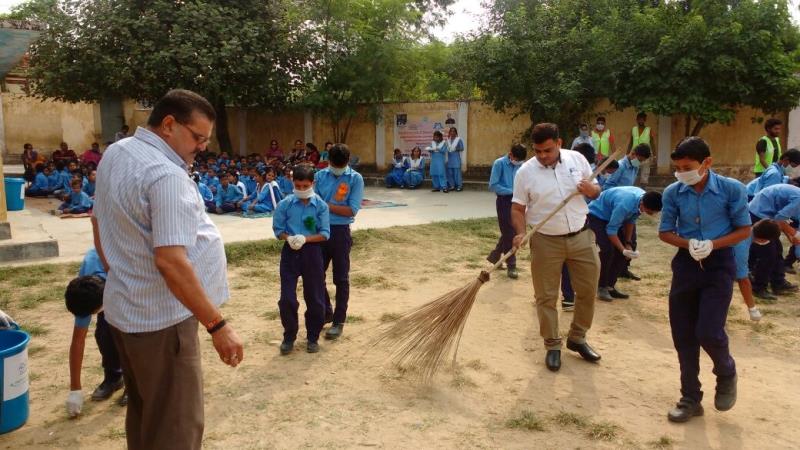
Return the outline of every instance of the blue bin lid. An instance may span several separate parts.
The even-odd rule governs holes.
[[[5,178],[5,182],[8,183],[14,184],[17,183],[24,184],[25,182],[26,181],[22,178]]]
[[[27,345],[30,339],[29,335],[25,332],[20,330],[0,330],[0,358],[18,353]]]

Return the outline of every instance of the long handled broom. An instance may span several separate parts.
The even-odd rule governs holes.
[[[422,381],[426,383],[430,381],[441,367],[448,355],[452,354],[452,360],[455,365],[459,343],[467,318],[481,286],[489,281],[491,272],[497,269],[511,256],[524,246],[536,232],[574,197],[581,194],[576,192],[568,196],[546,217],[527,232],[520,247],[513,248],[501,257],[498,262],[486,270],[481,271],[480,275],[469,284],[449,292],[422,306],[403,315],[379,336],[374,345],[386,343],[396,365],[415,369]],[[593,180],[615,159],[621,154],[622,150],[618,149],[603,162],[590,176],[589,181]]]

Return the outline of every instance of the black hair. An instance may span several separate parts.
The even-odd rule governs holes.
[[[458,136],[458,130],[454,127],[450,127],[448,131],[448,133],[451,131],[455,131]]]
[[[780,239],[780,229],[776,222],[772,220],[767,219],[763,219],[754,224],[752,231],[754,238],[763,239],[773,241]]]
[[[636,119],[640,119],[641,118],[645,119],[647,118],[647,114],[644,112],[639,112],[636,117]]]
[[[62,171],[65,167],[64,161],[58,160],[56,161],[55,162],[55,167],[58,171]]]
[[[574,150],[582,154],[590,164],[594,164],[596,161],[596,154],[594,148],[591,144],[586,143],[582,143],[575,146]]]
[[[531,133],[534,143],[539,144],[543,143],[548,140],[559,140],[559,133],[558,126],[553,123],[540,123],[535,125]]]
[[[338,143],[333,145],[329,152],[329,159],[330,163],[338,167],[343,166],[349,163],[350,157],[350,151],[347,145],[342,143]]]
[[[318,149],[315,144],[314,144],[310,142],[308,143],[306,143],[306,148],[310,149],[312,151],[318,151]]]
[[[784,123],[780,120],[775,118],[771,118],[767,120],[766,120],[764,125],[764,129],[767,131],[777,125],[781,125]]]
[[[709,146],[702,138],[695,136],[685,137],[677,146],[675,150],[671,153],[670,158],[674,161],[686,158],[702,163],[707,158],[711,156]]]
[[[41,163],[40,163],[36,165],[35,168],[36,173],[41,173],[43,172],[45,168],[45,164]]]
[[[635,155],[640,156],[646,158],[646,159],[651,157],[651,149],[649,145],[645,143],[641,143],[634,148],[633,151]]]
[[[619,164],[617,160],[613,160],[607,165],[605,170],[613,169],[617,169],[619,168]]]
[[[293,168],[293,180],[298,181],[314,181],[315,171],[313,168],[307,165],[298,165]],[[345,145],[343,144],[336,144],[339,145]]]
[[[599,121],[601,121],[606,122],[606,118],[604,116],[600,116],[596,118],[596,122]]]
[[[782,160],[786,159],[792,164],[800,164],[800,150],[796,149],[797,148],[792,148],[783,153],[780,158]]]
[[[74,188],[76,185],[80,188],[82,185],[82,180],[79,178],[74,178],[70,180],[70,187]]]
[[[658,192],[654,191],[648,191],[643,195],[642,199],[642,203],[644,207],[652,211],[658,212],[662,210],[662,194]]]
[[[69,312],[76,316],[81,317],[90,316],[103,306],[103,292],[105,284],[105,280],[98,275],[76,277],[68,285],[64,294],[66,307]]]
[[[121,128],[123,130],[129,130],[129,126],[127,124],[123,124]]]
[[[443,138],[443,134],[439,130],[435,130],[437,131],[434,131],[433,136],[435,137],[439,136],[437,137]]]
[[[31,149],[33,148],[32,144],[28,143],[25,143],[23,146],[24,149],[31,148]]]
[[[527,157],[527,149],[523,144],[517,143],[512,146],[510,151],[514,158],[520,161],[524,161]]]
[[[166,116],[172,115],[178,123],[185,125],[191,123],[193,113],[198,112],[212,122],[216,121],[216,113],[210,102],[198,94],[188,90],[178,89],[173,89],[157,101],[147,121],[147,126],[154,127],[160,126]]]

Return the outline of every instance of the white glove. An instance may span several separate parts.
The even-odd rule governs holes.
[[[0,329],[8,328],[12,328],[12,324],[14,324],[14,322],[13,318],[1,310],[0,311]]]
[[[73,418],[77,416],[81,413],[83,402],[83,395],[81,390],[74,391],[70,391],[69,395],[66,403],[67,413],[70,418]]]
[[[689,250],[690,254],[696,261],[700,261],[705,258],[709,256],[713,249],[713,243],[709,240],[705,240],[701,241],[694,239],[690,239],[689,244]]]
[[[622,253],[626,258],[631,259],[635,259],[639,257],[640,255],[638,251],[628,250],[630,249],[625,249]]]
[[[295,236],[290,236],[287,240],[290,246],[293,250],[299,250],[302,248],[306,241],[306,239],[304,235],[293,235]]]

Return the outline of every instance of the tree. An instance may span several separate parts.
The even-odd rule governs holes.
[[[799,35],[797,28],[791,21],[786,1],[771,0],[705,0],[707,1],[660,2],[634,10],[624,25],[617,27],[619,40],[626,51],[620,55],[620,72],[611,99],[618,108],[631,107],[664,115],[685,115],[684,135],[698,135],[704,126],[715,122],[729,123],[734,119],[737,109],[748,106],[772,113],[793,108],[800,102],[800,80],[797,76]]]
[[[187,88],[202,94],[213,103],[218,114],[217,139],[222,150],[231,151],[225,106],[232,105],[245,107],[258,106],[276,109],[294,101],[305,77],[312,68],[307,64],[310,42],[302,32],[302,20],[289,0],[206,0],[179,2],[167,0],[64,0],[42,17],[48,27],[31,49],[30,74],[33,84],[33,94],[39,97],[70,102],[91,102],[109,98],[133,98],[150,104],[172,88]]]

